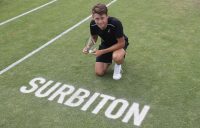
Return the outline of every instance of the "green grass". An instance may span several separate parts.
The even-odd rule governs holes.
[[[84,112],[79,108],[70,108],[63,105],[48,101],[47,98],[36,98],[33,93],[29,94],[22,94],[19,90],[21,86],[27,85],[29,81],[35,77],[41,76],[47,79],[73,85],[77,88],[84,88],[93,92],[98,92],[114,96],[118,98],[124,98],[130,102],[138,102],[141,106],[146,105],[150,105],[150,110],[141,126],[143,128],[198,128],[200,124],[200,85],[200,61],[199,57],[200,53],[200,22],[200,3],[196,0],[167,0],[163,1],[155,0],[119,0],[109,7],[109,14],[118,18],[123,22],[125,33],[129,36],[130,44],[123,68],[124,72],[121,81],[116,81],[112,80],[112,66],[104,77],[98,77],[94,75],[94,57],[83,55],[81,52],[85,42],[89,34],[89,21],[83,24],[30,58],[0,76],[0,128],[16,128],[27,127],[36,128],[40,127],[45,128],[55,127],[60,128],[131,128],[135,127],[130,121],[127,125],[119,120],[110,120],[105,117],[103,111],[96,115],[91,114],[91,110]],[[90,14],[90,8],[98,1],[86,0],[68,1],[60,0],[55,3],[33,13],[0,27],[0,70],[15,62],[27,54],[53,38]],[[47,2],[46,0],[40,1],[39,0],[33,1],[19,0],[11,2],[0,0],[0,22],[8,19]],[[102,0],[99,2],[109,3],[109,0]]]

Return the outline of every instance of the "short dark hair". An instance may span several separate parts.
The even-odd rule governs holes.
[[[105,4],[98,3],[99,4],[95,4],[97,5],[93,6],[92,10],[92,14],[95,14],[96,13],[100,15],[106,14],[107,16],[108,10]]]

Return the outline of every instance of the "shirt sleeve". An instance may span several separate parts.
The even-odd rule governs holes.
[[[115,27],[116,25],[116,30],[115,34],[116,38],[120,38],[124,36],[123,27],[121,22],[117,20],[115,23],[116,23]]]
[[[95,22],[94,21],[93,19],[90,23],[90,34],[93,35],[97,35],[98,33]]]

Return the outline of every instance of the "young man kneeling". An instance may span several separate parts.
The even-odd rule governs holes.
[[[113,60],[115,63],[113,77],[113,79],[117,80],[121,79],[122,75],[121,73],[122,69],[121,64],[123,63],[126,52],[125,50],[127,49],[128,45],[129,45],[127,35],[126,37],[123,31],[123,27],[122,24],[117,18],[108,16],[107,11],[108,13],[108,10],[105,4],[96,4],[92,9],[92,20],[90,23],[91,43],[90,45],[90,43],[83,49],[83,53],[87,54],[89,52],[88,50],[93,43],[97,42],[98,36],[101,38],[101,43],[98,49],[93,53],[96,57],[95,70],[96,75],[101,76],[103,76],[106,72],[110,64],[111,64]]]

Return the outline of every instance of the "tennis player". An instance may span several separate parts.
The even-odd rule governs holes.
[[[88,44],[83,50],[83,53],[87,54],[89,52],[88,48],[92,46],[95,41],[96,43],[99,36],[101,39],[101,43],[99,46],[98,50],[97,50],[93,53],[96,57],[95,70],[96,75],[101,76],[103,76],[106,72],[109,66],[112,62],[113,60],[115,63],[114,68],[113,79],[117,80],[121,79],[122,75],[122,66],[126,53],[125,49],[126,50],[129,44],[128,42],[128,38],[126,37],[124,33],[122,24],[117,18],[108,16],[108,10],[105,4],[100,4],[100,3],[95,5],[92,9],[92,19],[90,23],[91,43],[92,44]]]

